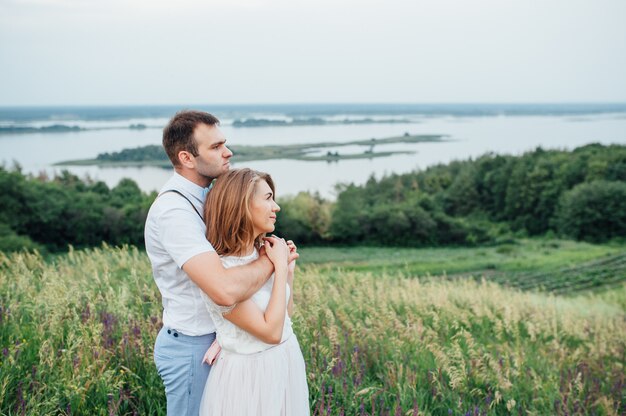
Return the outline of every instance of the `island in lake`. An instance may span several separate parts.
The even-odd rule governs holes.
[[[412,135],[406,132],[405,135],[378,139],[374,138],[347,142],[328,142],[301,144],[254,146],[229,146],[236,157],[238,162],[277,159],[287,159],[307,161],[336,161],[344,159],[358,159],[382,157],[398,154],[411,154],[415,151],[376,151],[376,146],[403,143],[438,142],[444,141],[444,135]],[[152,166],[171,167],[170,161],[161,145],[150,145],[111,153],[101,153],[94,159],[66,161],[60,162],[54,165],[61,166],[93,165],[117,167],[140,166]],[[363,146],[364,150],[359,153],[341,153],[337,151],[328,151],[324,154],[323,149],[344,147],[346,146]]]
[[[76,132],[85,130],[85,129],[75,125],[53,124],[55,125],[44,126],[40,127],[24,126],[0,126],[0,134],[31,133],[55,133]]]

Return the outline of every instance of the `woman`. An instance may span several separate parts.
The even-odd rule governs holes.
[[[277,213],[280,209],[275,200],[274,184],[270,176],[250,169],[236,169],[219,176],[207,198],[204,217],[207,224],[207,237],[221,258],[225,268],[250,262],[257,258],[260,250],[265,250],[275,269],[274,274],[262,288],[249,299],[230,308],[217,305],[204,295],[205,302],[217,329],[217,341],[221,347],[221,351],[211,370],[204,392],[200,408],[200,415],[268,415],[309,415],[308,390],[303,357],[296,337],[292,330],[290,317],[293,305],[292,288],[295,260],[288,264],[289,253],[296,247],[276,237],[265,237],[266,233],[274,231]]]

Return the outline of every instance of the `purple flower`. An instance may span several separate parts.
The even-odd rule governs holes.
[[[342,371],[343,365],[343,361],[340,359],[338,359],[336,363],[333,366],[332,370],[332,374],[336,377],[340,375]]]
[[[91,317],[91,313],[90,309],[89,304],[87,304],[82,312],[81,317],[83,323],[85,323]]]

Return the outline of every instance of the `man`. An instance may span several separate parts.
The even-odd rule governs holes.
[[[226,138],[218,128],[219,120],[208,113],[196,111],[181,111],[172,118],[163,131],[163,145],[176,173],[164,186],[149,211],[145,226],[145,244],[152,266],[155,281],[162,295],[163,311],[163,327],[156,339],[154,354],[155,363],[165,386],[168,415],[198,415],[199,405],[210,367],[202,362],[204,354],[215,338],[215,329],[202,299],[202,290],[219,305],[232,305],[250,297],[265,283],[273,271],[273,265],[264,254],[248,265],[225,269],[210,243],[206,239],[206,227],[202,216],[205,197],[212,180],[229,170],[232,153],[226,146]]]

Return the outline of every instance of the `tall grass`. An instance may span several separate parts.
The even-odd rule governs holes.
[[[318,415],[415,415],[586,414],[613,415],[626,413],[626,285],[602,294],[566,298],[503,288],[493,283],[470,280],[429,282],[394,275],[308,266],[296,277],[296,310],[293,321],[307,362],[311,410]],[[132,248],[105,248],[70,252],[48,263],[36,254],[0,255],[0,413],[5,414],[81,414],[100,415],[123,414],[164,414],[165,401],[161,382],[152,363],[152,346],[160,324],[160,299],[145,255]]]
[[[98,415],[121,414],[164,414],[164,397],[158,375],[152,363],[152,347],[160,322],[160,300],[156,289],[150,278],[150,268],[145,256],[134,249],[105,248],[78,252],[72,251],[49,264],[36,254],[0,255],[0,325],[0,343],[3,349],[0,366],[0,408],[4,414],[89,414]]]

